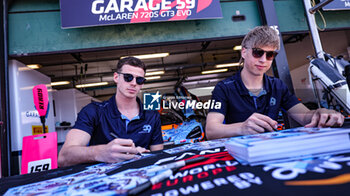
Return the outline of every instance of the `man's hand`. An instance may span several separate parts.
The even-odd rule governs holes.
[[[139,147],[136,147],[137,151],[140,153],[146,153],[151,151],[146,149],[142,147],[137,146]]]
[[[261,133],[265,132],[265,130],[272,132],[273,130],[277,128],[277,121],[276,121],[265,115],[264,115],[257,113],[253,113],[247,120],[242,123],[241,128],[241,135],[247,135]]]
[[[119,162],[126,160],[133,159],[138,152],[138,150],[135,146],[135,145],[131,139],[119,139],[119,138],[111,141],[108,143],[109,144],[96,146],[94,154],[95,154],[95,160],[97,161],[110,163]]]
[[[315,110],[312,116],[311,122],[308,124],[304,126],[307,127],[317,127],[322,128],[320,127],[325,127],[338,126],[336,127],[342,126],[342,125],[344,122],[344,116],[338,112],[336,112],[336,111],[323,108],[322,108]]]

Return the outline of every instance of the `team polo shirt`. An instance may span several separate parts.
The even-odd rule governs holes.
[[[256,96],[250,92],[245,86],[241,78],[240,70],[236,74],[218,83],[212,93],[212,98],[217,102],[221,102],[221,109],[211,109],[210,112],[219,112],[225,116],[225,123],[228,124],[242,122],[249,118],[254,113],[258,113],[266,115],[275,120],[277,120],[279,111],[281,109],[287,110],[299,103],[298,99],[294,95],[290,93],[287,87],[280,79],[263,75],[263,89],[258,96]]]
[[[91,103],[86,106],[79,112],[76,123],[73,128],[82,130],[91,135],[89,146],[90,145],[106,144],[115,138],[109,133],[112,132],[119,138],[132,139],[135,145],[149,149],[150,144],[151,145],[163,144],[160,116],[157,111],[143,110],[141,99],[137,98],[137,101],[140,108],[140,112],[138,116],[134,117],[133,119],[129,119],[120,113],[115,100],[115,95],[107,101],[101,103],[95,102]]]

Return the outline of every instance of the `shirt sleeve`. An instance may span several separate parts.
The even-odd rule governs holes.
[[[152,135],[152,140],[150,145],[164,144],[163,143],[163,141],[161,129],[161,125],[160,114],[156,111],[155,110],[154,122],[155,120],[154,125],[154,131]]]
[[[282,102],[281,107],[287,111],[294,106],[300,102],[294,94],[290,93],[290,92],[285,84],[280,80],[279,81],[281,82],[282,98]]]
[[[215,100],[215,102],[221,102],[221,108],[219,109],[215,109],[213,108],[208,111],[211,112],[217,112],[223,114],[224,116],[226,115],[228,102],[227,96],[225,91],[224,84],[221,82],[217,84],[212,92],[212,100]]]
[[[79,129],[84,131],[91,135],[92,135],[93,131],[95,128],[97,123],[96,123],[98,118],[97,107],[99,106],[97,106],[92,103],[90,103],[81,110],[78,114],[78,116],[74,126],[72,127],[75,129]]]

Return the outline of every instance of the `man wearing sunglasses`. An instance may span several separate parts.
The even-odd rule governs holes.
[[[213,139],[261,133],[268,131],[274,131],[277,127],[277,119],[280,109],[285,111],[300,124],[306,127],[320,127],[341,126],[344,121],[344,117],[339,113],[333,110],[324,109],[324,108],[311,111],[302,104],[298,100],[295,96],[291,94],[285,84],[280,80],[276,78],[270,77],[265,74],[270,68],[273,60],[276,55],[280,45],[280,40],[276,31],[269,27],[265,26],[259,26],[250,31],[245,37],[242,42],[241,61],[243,68],[234,75],[218,83],[212,93],[212,99],[221,103],[221,109],[211,109],[207,117],[206,128],[207,139]]]
[[[101,103],[93,102],[84,107],[79,113],[75,125],[68,133],[64,144],[59,154],[58,163],[59,167],[90,162],[103,162],[112,163],[132,159],[138,154],[145,152],[163,150],[163,141],[161,131],[161,125],[159,113],[157,111],[143,110],[143,105],[137,95],[141,89],[146,79],[144,78],[146,69],[145,64],[139,59],[132,57],[128,57],[120,60],[117,65],[117,70],[114,74],[114,81],[117,85],[116,90],[116,94],[107,101]]]

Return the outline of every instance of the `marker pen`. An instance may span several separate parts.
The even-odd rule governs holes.
[[[187,165],[197,162],[204,161],[202,160],[207,159],[203,156],[202,156],[194,158],[186,160],[182,160],[167,164],[152,168],[148,170],[147,169],[147,173],[157,172],[162,170],[169,169],[180,168]]]
[[[116,140],[118,137],[115,133],[111,132],[110,131],[110,135],[114,137]],[[136,155],[142,156],[142,155],[139,151]],[[127,152],[127,154],[128,154],[128,153]]]
[[[144,191],[149,188],[153,185],[158,183],[168,178],[175,173],[178,168],[174,168],[176,169],[168,169],[161,173],[153,177],[152,177],[147,181],[146,182],[136,186],[135,188],[130,190],[128,193],[128,195],[136,195]]]

